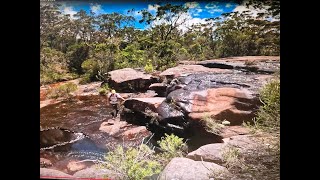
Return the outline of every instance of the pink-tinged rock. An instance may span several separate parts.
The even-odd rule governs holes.
[[[134,98],[128,99],[124,102],[124,106],[129,109],[135,111],[141,112],[145,112],[146,109],[150,109],[152,111],[156,111],[156,108],[166,99],[163,97],[154,97],[150,98]]]
[[[216,177],[210,177],[210,174],[214,171],[220,172],[226,175],[229,175],[230,173],[225,167],[209,162],[196,161],[186,158],[173,158],[168,164],[162,172],[160,173],[159,178],[161,180],[193,180],[208,180]]]
[[[223,150],[226,146],[226,143],[217,143],[213,144],[209,144],[202,146],[196,150],[189,153],[186,157],[196,161],[202,161],[213,162],[218,164],[222,164],[223,162],[223,158],[222,153],[223,155]]]
[[[151,84],[156,82],[157,81],[153,76],[140,71],[135,70],[131,68],[123,68],[125,69],[120,69],[112,71],[108,73],[110,79],[109,82],[110,86],[121,92],[130,92],[139,91],[137,92],[145,91],[148,89]]]
[[[187,108],[184,108],[190,112],[188,115],[192,120],[198,121],[202,119],[206,116],[210,116],[214,119],[221,120],[225,120],[229,121],[233,125],[240,125],[244,121],[251,120],[254,116],[254,109],[256,104],[254,104],[254,98],[249,92],[244,89],[230,88],[217,88],[213,89],[209,89],[202,91],[191,92],[194,94],[191,95],[192,99],[188,99],[189,103]]]
[[[175,67],[174,67],[166,70],[161,73],[160,72],[160,76],[169,76],[173,78],[190,74],[203,73],[203,72],[210,73],[217,73],[221,74],[226,73],[232,73],[232,71],[227,69],[212,68],[208,68],[201,65],[180,65]]]
[[[111,119],[106,122],[103,122],[100,126],[99,130],[105,132],[109,134],[107,135],[114,135],[121,132],[119,131],[126,126],[129,124],[125,121],[111,120]]]
[[[53,179],[58,178],[71,178],[72,176],[63,172],[53,169],[44,168],[40,168],[40,178],[55,178]]]
[[[87,168],[87,165],[85,163],[77,161],[70,161],[67,166],[68,170],[73,172],[81,170]]]
[[[124,140],[130,140],[142,137],[146,137],[152,134],[148,131],[145,126],[138,126],[140,127],[136,127],[128,130],[120,134],[122,135],[119,136],[123,137]]]

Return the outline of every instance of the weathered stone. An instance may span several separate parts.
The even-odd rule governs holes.
[[[138,126],[140,127],[136,127],[128,130],[120,134],[122,135],[119,136],[123,137],[124,140],[130,140],[141,137],[146,137],[152,134],[147,130],[145,126]]]
[[[223,143],[219,143],[209,144],[202,146],[194,151],[190,152],[186,157],[192,159],[192,160],[201,161],[213,162],[219,164],[223,164],[224,160],[223,159],[223,155],[224,153],[227,149],[232,147],[236,148],[242,153],[249,152],[247,151],[257,150],[260,145],[257,141],[253,140],[256,139],[251,135],[236,135],[238,136],[234,136],[227,138],[223,138]]]
[[[203,72],[210,73],[220,73],[218,74],[225,73],[232,73],[232,71],[230,70],[214,68],[208,68],[201,65],[181,65],[174,67],[166,70],[161,73],[160,72],[160,76],[168,77],[169,78],[175,78],[181,76],[185,76],[190,74],[203,73]]]
[[[106,122],[103,122],[100,127],[99,130],[105,132],[109,135],[114,135],[118,133],[120,133],[120,129],[128,125],[129,124],[125,121],[119,121],[111,120],[111,119]]]
[[[162,180],[168,180],[166,179],[174,180],[172,179],[179,180],[193,180],[197,179],[206,180],[213,178],[213,172],[219,172],[225,174],[230,174],[226,168],[221,166],[214,163],[197,161],[194,161],[190,159],[186,158],[173,158],[161,173],[160,172],[159,179]]]
[[[147,108],[148,109],[155,112],[157,107],[166,99],[162,97],[153,97],[151,98],[134,98],[128,99],[124,102],[124,106],[129,109],[134,111],[143,112],[145,112]]]
[[[109,82],[110,86],[119,91],[124,92],[134,92],[139,91],[137,92],[145,91],[148,89],[151,84],[157,82],[157,78],[154,77],[148,74],[142,73],[144,72],[139,71],[129,68],[125,68],[123,69],[115,70],[108,73],[108,74],[110,78]]]
[[[95,168],[86,168],[88,169],[81,170],[77,172],[73,175],[73,177],[82,178],[101,178],[118,180],[122,179],[120,174],[117,173],[107,169]]]
[[[197,64],[202,65],[205,67],[211,68],[232,69],[236,69],[244,71],[250,71],[270,74],[275,72],[280,69],[280,57],[278,56],[244,56],[240,57],[234,57],[222,58],[210,60],[202,61]]]
[[[57,170],[45,168],[40,168],[40,177],[43,178],[59,178],[57,177],[62,178],[71,178],[72,176],[63,172]]]
[[[213,162],[218,164],[222,164],[223,162],[223,156],[222,158],[223,149],[225,148],[226,144],[224,143],[217,143],[213,144],[210,144],[202,146],[196,150],[189,153],[186,157],[196,161],[202,161]]]

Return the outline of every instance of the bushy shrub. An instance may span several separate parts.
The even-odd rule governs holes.
[[[115,150],[108,153],[105,158],[106,162],[100,165],[102,168],[106,168],[114,171],[121,174],[125,178],[123,179],[128,179],[139,180],[152,175],[157,174],[161,172],[162,168],[161,164],[155,160],[153,156],[154,152],[146,145],[142,144],[137,148],[131,148],[125,149],[121,146],[118,146]]]
[[[153,72],[154,69],[152,64],[150,60],[149,60],[147,64],[146,64],[144,68],[145,72],[149,73]]]
[[[220,134],[222,130],[225,126],[226,125],[231,124],[227,121],[225,121],[221,122],[217,120],[214,119],[208,115],[204,115],[202,119],[201,120],[203,121],[206,131],[211,133],[214,134],[218,135]]]
[[[172,158],[177,157],[183,157],[186,155],[186,151],[185,150],[187,146],[186,145],[183,141],[183,138],[180,138],[172,133],[171,135],[165,134],[165,136],[161,138],[161,140],[157,142],[159,144],[160,148],[162,151],[163,152],[157,155],[158,159],[164,166],[168,163],[169,163]]]
[[[100,95],[106,95],[110,90],[109,86],[107,85],[109,84],[103,84],[98,90],[98,91]]]
[[[280,132],[280,81],[278,78],[274,79],[264,86],[260,92],[260,99],[263,105],[258,110],[256,118],[254,120],[254,124],[255,128],[263,130],[267,132],[276,133]]]
[[[70,97],[72,92],[76,91],[78,88],[76,84],[70,82],[65,84],[64,84],[56,88],[54,88],[48,92],[48,97],[51,98],[55,98],[64,97],[68,98]]]
[[[108,169],[118,173],[122,175],[124,179],[131,179],[138,180],[152,176],[152,175],[160,173],[170,160],[175,157],[180,157],[185,156],[186,153],[182,150],[187,145],[183,142],[183,138],[180,138],[172,134],[170,135],[166,134],[158,143],[162,151],[161,153],[155,154],[155,151],[149,148],[147,145],[143,144],[136,148],[132,147],[126,148],[126,149],[119,145],[115,150],[109,152],[105,157],[105,162],[100,162],[99,167]]]

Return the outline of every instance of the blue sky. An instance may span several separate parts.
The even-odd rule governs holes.
[[[136,10],[131,14],[136,18],[137,22],[134,23],[135,27],[141,29],[145,29],[147,26],[138,22],[142,17],[140,13],[138,13],[139,10],[146,9],[153,14],[155,14],[157,6],[155,3],[149,2],[138,2],[132,3],[126,2],[128,3],[104,2],[93,1],[89,2],[60,2],[61,5],[60,10],[65,14],[70,14],[72,15],[81,10],[81,9],[90,12],[90,10],[96,13],[97,15],[100,14],[117,12],[126,15],[130,15],[126,12],[132,9]],[[204,18],[210,18],[219,16],[223,13],[230,12],[234,11],[237,8],[239,8],[239,4],[233,3],[232,1],[228,2],[221,2],[209,1],[205,2],[201,1],[197,2],[198,1],[192,1],[188,2],[187,1],[183,2],[169,2],[175,5],[181,4],[190,7],[189,11],[186,15],[189,19],[187,23],[192,24],[200,22],[204,22]]]

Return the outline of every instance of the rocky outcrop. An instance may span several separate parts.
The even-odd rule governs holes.
[[[220,75],[203,73],[201,74],[194,74],[184,77],[178,78],[177,83],[181,88],[171,91],[167,96],[165,101],[156,109],[160,117],[160,121],[163,121],[178,125],[182,125],[186,120],[199,121],[205,116],[210,116],[215,119],[220,120],[226,120],[232,123],[230,125],[237,125],[242,124],[242,121],[249,120],[253,117],[259,101],[256,95],[262,83],[254,79],[254,75],[251,75],[251,78],[238,76],[231,74]]]
[[[63,172],[57,170],[45,168],[40,168],[40,177],[43,178],[59,178],[57,177],[62,178],[72,178],[72,176]]]
[[[202,73],[206,72],[208,73],[221,74],[228,73],[232,73],[232,71],[231,70],[215,68],[208,68],[201,65],[178,65],[178,66],[171,68],[168,69],[159,74],[159,75],[167,78],[168,79],[176,78],[181,76],[185,76],[191,74]]]
[[[106,133],[111,136],[115,135],[116,134],[120,133],[120,129],[122,129],[127,126],[128,126],[128,123],[125,121],[117,121],[110,119],[106,122],[103,122],[100,127],[99,130]]]
[[[97,168],[91,167],[93,168],[89,168],[82,170],[79,171],[74,174],[73,177],[80,178],[95,178],[100,179],[104,178],[107,179],[118,180],[123,179],[121,175],[117,173],[107,169]]]
[[[280,57],[278,56],[244,56],[240,57],[232,57],[209,60],[198,62],[199,65],[203,65],[204,67],[213,68],[230,69],[234,69],[249,72],[267,73],[270,74],[276,72],[280,67]]]
[[[186,158],[173,158],[161,173],[160,172],[159,179],[162,180],[172,179],[187,180],[192,180],[199,179],[204,180],[215,179],[215,177],[214,172],[219,173],[217,172],[224,174],[230,174],[226,168],[221,166],[214,163],[197,161],[194,161],[190,159]]]
[[[99,129],[101,131],[106,133],[110,136],[112,136],[123,139],[124,140],[132,140],[137,138],[146,137],[150,135],[151,133],[147,130],[145,126],[135,126],[126,122],[127,121],[119,121],[119,119],[113,120],[114,119],[110,119],[107,121],[102,123]]]
[[[223,162],[223,150],[226,146],[226,144],[224,143],[216,143],[212,144],[209,144],[202,146],[196,150],[189,153],[186,157],[196,161],[202,161],[213,162],[218,164],[222,164]]]
[[[196,161],[202,161],[213,162],[221,165],[222,164],[224,163],[223,154],[228,148],[232,147],[236,148],[242,153],[248,152],[252,150],[258,149],[259,144],[255,141],[253,136],[251,135],[241,135],[237,136],[233,136],[228,138],[224,138],[222,143],[209,144],[202,146],[196,150],[189,153],[186,157]]]
[[[151,98],[134,98],[128,99],[124,102],[124,106],[129,109],[135,111],[141,112],[145,112],[147,110],[156,111],[157,107],[166,99],[162,97],[153,97]]]
[[[142,73],[144,72],[139,71],[129,68],[125,68],[123,69],[115,70],[108,73],[109,79],[109,85],[118,91],[123,92],[145,92],[149,87],[152,83],[156,83],[159,79],[148,74]]]
[[[164,84],[167,86],[165,94],[165,99],[155,110],[151,109],[157,116],[157,125],[152,125],[154,130],[156,126],[160,129],[173,129],[179,131],[185,131],[188,129],[197,129],[191,127],[196,127],[200,120],[207,116],[217,120],[225,120],[229,121],[231,126],[239,125],[246,121],[252,120],[259,105],[261,104],[258,97],[259,91],[267,82],[273,76],[268,73],[277,71],[279,68],[279,57],[262,57],[237,57],[226,59],[220,59],[200,62],[203,65],[181,65],[167,70],[159,74],[167,79]],[[241,63],[245,66],[250,66],[259,63],[265,67],[275,68],[269,71],[265,70],[258,71],[248,72],[249,70],[230,65],[230,63]],[[218,61],[224,66],[218,66],[211,68],[201,66],[214,61]],[[149,123],[151,118],[147,119],[145,115],[140,115],[135,119],[144,119],[145,121],[140,124]],[[225,130],[222,137],[226,137],[237,134],[230,131]],[[131,104],[128,109],[132,110],[134,105]],[[137,101],[131,101],[131,103],[138,103]],[[142,109],[137,110],[137,107],[135,111],[142,111]],[[130,114],[134,116],[139,114]]]
[[[144,126],[140,126],[127,130],[121,134],[121,137],[125,140],[131,140],[142,137],[146,137],[152,134],[147,130],[148,129]]]

